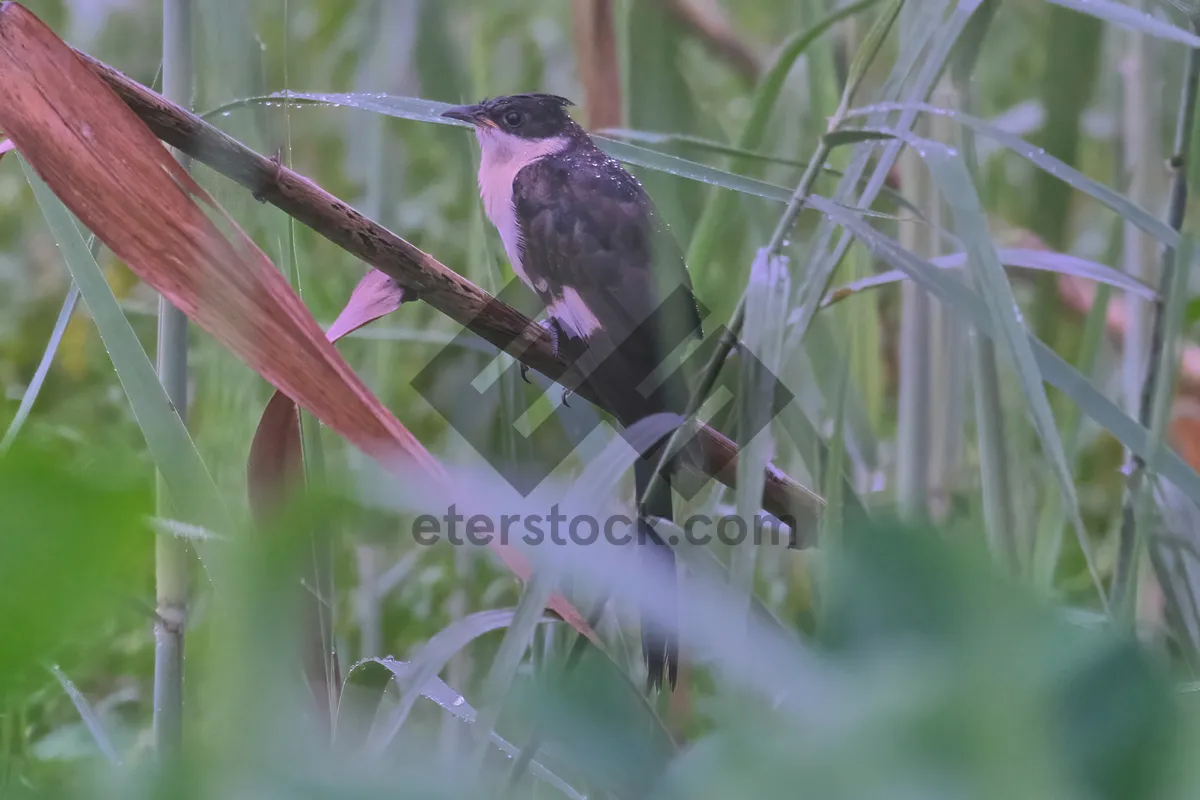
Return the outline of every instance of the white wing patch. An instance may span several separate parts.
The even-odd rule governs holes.
[[[524,139],[487,125],[478,125],[475,130],[482,152],[478,180],[486,215],[498,230],[515,273],[527,285],[531,285],[522,264],[520,228],[516,218],[513,197],[513,183],[519,171],[535,161],[563,150],[569,143],[565,136],[539,140]]]
[[[547,308],[548,314],[556,319],[564,330],[573,336],[580,338],[587,338],[600,327],[600,321],[582,299],[576,290],[572,288],[566,288],[562,297],[551,303]]]

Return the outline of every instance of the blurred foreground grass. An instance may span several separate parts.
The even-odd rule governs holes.
[[[816,636],[807,642],[777,623],[753,630],[740,655],[760,668],[741,674],[725,669],[696,705],[697,727],[679,750],[618,667],[594,649],[565,677],[559,656],[522,673],[501,714],[496,734],[518,744],[536,727],[545,742],[537,760],[559,783],[537,787],[536,794],[697,797],[812,795],[824,797],[1190,797],[1196,789],[1200,720],[1194,691],[1181,691],[1169,666],[1088,614],[1067,614],[995,572],[971,531],[927,529],[882,520],[850,526],[818,559],[822,593]],[[394,739],[379,739],[406,686],[352,673],[330,751],[294,657],[302,597],[285,575],[307,557],[303,532],[338,519],[337,505],[317,501],[284,517],[278,529],[214,545],[230,579],[198,612],[192,629],[187,744],[180,763],[163,766],[136,744],[138,723],[121,685],[85,684],[95,704],[84,712],[121,763],[107,766],[83,722],[67,722],[48,664],[59,663],[66,674],[96,674],[95,656],[118,618],[150,631],[150,600],[135,587],[148,584],[146,498],[129,494],[129,474],[111,468],[123,454],[107,452],[102,464],[26,445],[0,459],[0,510],[10,525],[0,543],[0,613],[6,621],[0,641],[4,699],[6,796],[23,797],[22,784],[38,786],[37,796],[81,797],[386,796],[496,796],[513,762],[492,749],[477,776],[466,770],[472,729],[456,720],[471,705],[449,687],[420,701]],[[707,634],[731,644],[746,632],[718,629]],[[70,509],[51,498],[73,497]],[[28,734],[28,748],[11,749]]]

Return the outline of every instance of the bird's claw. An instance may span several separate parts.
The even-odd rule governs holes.
[[[548,333],[551,339],[551,353],[554,358],[559,358],[559,334],[558,327],[552,319],[546,319],[536,324]],[[532,384],[532,381],[528,378],[529,366],[522,361],[520,364],[520,377],[528,384]]]
[[[560,357],[560,329],[555,320],[552,318],[547,320],[543,323],[543,327],[550,333],[552,341],[552,353],[556,359]],[[561,396],[561,402],[564,407],[571,408],[571,404],[567,400],[574,394],[570,388],[564,387]]]

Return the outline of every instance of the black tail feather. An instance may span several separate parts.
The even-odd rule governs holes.
[[[661,688],[665,677],[671,689],[676,686],[679,663],[678,614],[678,596],[676,582],[674,553],[650,524],[646,517],[658,517],[669,520],[673,519],[673,506],[669,480],[661,480],[652,496],[648,496],[638,509],[639,542],[645,542],[644,557],[660,561],[664,568],[655,572],[664,576],[663,594],[669,598],[669,607],[657,615],[665,625],[658,624],[649,614],[642,613],[641,631],[643,650],[648,669],[648,689]],[[634,468],[636,493],[640,499],[652,477],[662,450],[660,445],[638,459]]]

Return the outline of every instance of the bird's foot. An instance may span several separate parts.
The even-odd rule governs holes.
[[[564,387],[562,392],[561,399],[562,405],[566,407],[571,408],[570,404],[567,399],[573,395],[572,389]]]
[[[558,324],[551,318],[536,323],[551,336],[551,342],[552,354],[556,359],[559,355],[559,331]],[[522,379],[527,383],[532,383],[528,377],[529,366],[523,362],[520,365],[520,374]]]

